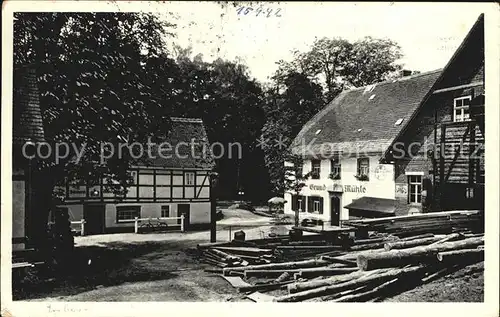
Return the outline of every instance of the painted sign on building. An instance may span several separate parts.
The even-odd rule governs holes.
[[[309,184],[309,189],[312,190],[321,191],[325,191],[327,189],[326,185],[317,185],[311,184],[310,186]]]
[[[344,185],[344,192],[351,193],[366,193],[366,187],[362,185]]]
[[[396,184],[395,189],[395,196],[398,197],[403,198],[407,197],[408,192],[408,188],[407,184]]]

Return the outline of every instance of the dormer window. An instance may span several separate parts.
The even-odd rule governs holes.
[[[471,121],[470,120],[470,108],[472,96],[468,95],[469,96],[465,96],[459,97],[454,99],[453,120],[455,122]]]

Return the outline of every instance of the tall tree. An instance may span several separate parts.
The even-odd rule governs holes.
[[[285,162],[289,146],[304,124],[314,116],[325,105],[322,93],[322,89],[320,85],[311,81],[304,73],[297,73],[292,71],[286,75],[280,74],[282,92],[272,87],[268,89],[266,99],[266,122],[262,130],[262,138],[263,142],[262,147],[264,151],[266,165],[274,193],[278,195],[283,193],[285,189]]]
[[[395,62],[402,57],[399,46],[394,41],[387,39],[378,39],[370,37],[365,37],[364,39],[354,42],[351,51],[349,61],[343,73],[347,82],[356,87],[364,86],[378,82],[385,79],[389,76],[396,74],[402,68]]]
[[[332,100],[336,95],[346,88],[363,86],[383,80],[401,68],[396,62],[401,56],[400,47],[393,41],[386,39],[376,39],[368,36],[353,43],[341,38],[326,38],[315,39],[309,50],[304,52],[294,51],[292,61],[288,62],[280,61],[278,73],[287,73],[294,71],[305,74],[313,80],[322,83],[325,90],[325,96],[328,101]]]
[[[71,155],[56,160],[53,155],[49,159],[40,161],[33,173],[34,199],[37,211],[33,213],[34,241],[43,246],[45,236],[48,213],[54,202],[50,200],[55,185],[67,179],[92,183],[104,178],[106,182],[116,184],[112,188],[121,193],[126,187],[129,179],[127,171],[132,161],[130,153],[124,152],[119,158],[117,150],[108,160],[102,160],[101,145],[107,142],[117,145],[126,142],[138,142],[146,144],[148,137],[156,135],[160,126],[165,126],[166,117],[156,115],[167,111],[163,98],[171,92],[158,93],[153,87],[158,78],[148,75],[149,60],[161,55],[165,50],[165,35],[170,34],[174,26],[159,20],[155,15],[139,13],[16,13],[14,24],[14,55],[15,67],[30,65],[36,67],[47,142],[55,149],[56,144],[67,144]],[[83,155],[78,161],[74,159],[75,150],[83,150]]]

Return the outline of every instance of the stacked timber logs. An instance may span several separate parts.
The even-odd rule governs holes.
[[[348,225],[362,229],[388,233],[399,236],[413,235],[421,233],[450,233],[467,229],[481,232],[484,228],[484,211],[477,211],[462,211],[440,212],[427,213],[414,215],[392,217],[364,220],[354,220],[345,223]]]
[[[460,212],[445,212],[439,215],[426,214],[419,217],[407,216],[357,221],[355,225],[369,231],[368,238],[359,239],[351,238],[346,245],[345,239],[334,239],[330,236],[315,233],[292,239],[288,236],[257,240],[204,244],[198,245],[201,261],[219,268],[206,271],[217,273],[250,299],[256,301],[292,302],[308,300],[317,300],[343,302],[381,300],[389,296],[454,272],[464,267],[484,261],[484,234],[468,228],[466,219],[475,226],[478,214],[474,211]],[[427,231],[439,223],[447,227],[450,220],[453,224],[453,230],[443,230],[439,228],[432,232]],[[425,219],[425,225],[417,225],[417,219]],[[415,226],[414,234],[410,230],[411,225]]]
[[[340,274],[322,279],[306,281],[297,281],[287,285],[288,294],[277,296],[273,300],[279,302],[293,302],[307,300],[315,298],[340,302],[347,301],[363,301],[384,296],[395,290],[399,291],[427,282],[440,275],[448,274],[465,266],[484,260],[484,248],[480,246],[484,243],[484,237],[460,235],[450,234],[449,236],[439,239],[423,238],[409,241],[419,241],[418,246],[406,247],[402,244],[399,249],[393,249],[389,251],[379,249],[357,254],[357,270],[348,273]]]

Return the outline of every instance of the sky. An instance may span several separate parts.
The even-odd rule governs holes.
[[[148,5],[144,10],[155,10],[165,19],[173,22],[171,14],[176,15],[177,35],[176,42],[184,47],[192,46],[194,55],[202,53],[205,61],[211,61],[219,57],[230,60],[241,59],[246,63],[252,76],[261,81],[266,81],[276,69],[276,60],[292,60],[291,50],[306,51],[317,37],[340,37],[353,41],[368,36],[391,39],[400,45],[404,56],[399,62],[407,69],[424,72],[444,67],[478,17],[485,9],[485,4],[463,3],[368,3],[312,2],[254,2],[252,11],[246,15],[238,14],[237,8],[230,5],[225,8],[214,2],[178,3],[166,2]],[[272,9],[274,14],[268,17],[264,14],[255,14],[260,6],[265,10]]]

